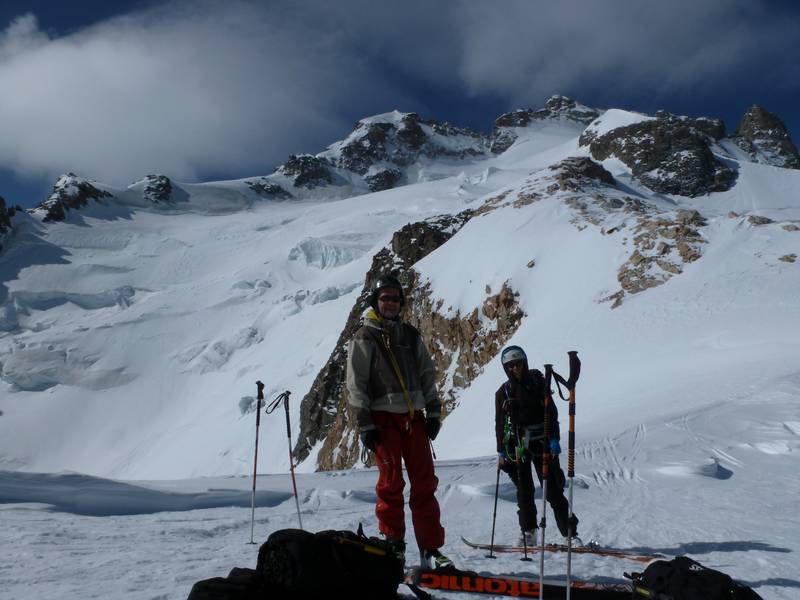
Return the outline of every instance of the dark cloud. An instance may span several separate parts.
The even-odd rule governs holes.
[[[713,106],[715,97],[738,95],[743,106],[757,100],[769,106],[769,97],[791,97],[798,92],[800,22],[795,8],[757,1],[675,0],[669,3],[637,0],[535,2],[508,0],[501,3],[339,0],[335,2],[174,2],[114,18],[56,39],[41,31],[34,15],[21,15],[0,34],[0,78],[6,91],[0,98],[0,165],[23,175],[52,175],[70,169],[120,186],[155,170],[180,179],[202,178],[210,173],[240,176],[266,172],[292,152],[315,151],[346,133],[358,117],[394,109],[414,110],[453,120],[479,107],[487,128],[495,114],[483,114],[491,104],[499,111],[518,106],[539,106],[550,93],[568,93],[589,104],[647,109],[655,103],[672,110]],[[762,98],[748,98],[757,89]]]

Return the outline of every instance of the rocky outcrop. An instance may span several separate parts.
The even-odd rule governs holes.
[[[756,226],[760,226],[775,223],[771,218],[759,215],[748,215],[747,220],[749,224]]]
[[[0,195],[0,234],[4,234],[10,229],[11,225],[9,210],[6,207],[5,199]]]
[[[421,119],[417,113],[401,113],[396,111],[360,120],[347,139],[332,145],[327,151],[319,155],[340,168],[362,176],[372,191],[393,188],[402,178],[402,169],[413,164],[423,157],[433,159],[442,157],[457,159],[486,154],[487,139],[481,134],[465,128],[460,128],[444,123]]]
[[[309,189],[323,185],[333,183],[333,176],[330,170],[328,161],[313,155],[305,154],[303,155],[291,155],[287,163],[278,169],[278,172],[293,180],[294,187],[303,187]]]
[[[143,192],[143,198],[147,201],[155,204],[171,202],[172,194],[172,184],[169,178],[163,175],[153,174],[145,176],[145,186]]]
[[[394,234],[390,246],[383,249],[374,256],[359,297],[352,309],[331,355],[302,401],[300,409],[301,427],[295,451],[300,460],[305,458],[317,442],[325,440],[317,458],[317,467],[322,470],[352,466],[356,462],[358,453],[358,439],[353,430],[344,387],[347,345],[360,324],[361,317],[367,305],[370,287],[374,279],[381,274],[396,273],[404,286],[404,290],[408,299],[403,317],[413,323],[409,310],[415,296],[416,277],[412,270],[413,264],[445,243],[472,217],[472,213],[468,211],[455,216],[446,215],[407,225]],[[431,340],[426,339],[430,349]]]
[[[635,198],[595,193],[591,195],[568,197],[565,202],[579,213],[580,219],[573,222],[581,229],[580,220],[600,227],[603,235],[621,235],[625,244],[632,242],[633,250],[627,259],[618,269],[617,278],[620,286],[619,290],[604,297],[600,301],[612,301],[612,308],[618,308],[626,296],[636,294],[665,283],[674,276],[683,272],[684,265],[698,260],[702,255],[702,246],[706,242],[699,230],[708,223],[697,210],[664,211]],[[614,223],[611,227],[606,226],[608,222]]]
[[[339,166],[360,175],[365,175],[371,166],[377,161],[389,160],[387,142],[393,127],[392,123],[384,122],[368,123],[358,122],[354,131],[342,146],[339,161]]]
[[[432,357],[436,365],[438,377],[437,386],[444,398],[443,414],[449,414],[457,405],[459,393],[468,387],[475,378],[482,373],[483,367],[495,357],[521,324],[524,314],[518,303],[518,296],[506,281],[496,293],[487,285],[485,298],[482,305],[463,315],[447,316],[442,315],[443,301],[435,298],[429,283],[419,287],[412,300],[411,313],[408,320],[420,330],[423,339],[428,340]]]
[[[748,154],[753,161],[779,167],[800,169],[800,155],[789,134],[784,124],[778,116],[755,104],[746,112],[735,133],[731,138],[734,143]]]
[[[2,253],[7,244],[7,240],[13,232],[12,221],[11,223],[12,218],[17,212],[22,210],[20,206],[6,207],[6,203],[4,198],[0,195],[0,253]]]
[[[544,108],[536,110],[530,109],[520,109],[498,116],[493,125],[490,149],[492,153],[499,154],[508,149],[519,136],[515,129],[528,127],[532,122],[550,120],[565,120],[587,125],[597,118],[600,113],[596,110],[580,104],[564,96],[554,94],[546,102]]]
[[[402,175],[399,170],[389,168],[387,169],[383,169],[375,173],[364,176],[364,181],[368,184],[370,191],[375,192],[381,191],[394,188],[400,182]]]
[[[613,177],[603,166],[587,157],[569,157],[549,167],[550,170],[554,172],[554,178],[560,190],[576,191],[583,190],[588,179],[609,185],[614,185],[615,181]]]
[[[109,193],[98,189],[87,180],[79,177],[72,173],[67,173],[58,179],[49,198],[33,209],[33,213],[41,211],[45,213],[44,222],[65,220],[67,211],[80,209],[88,204],[89,200],[97,200],[113,196]]]
[[[633,175],[654,192],[694,197],[712,192],[729,190],[735,181],[736,172],[716,159],[711,151],[710,144],[724,135],[724,126],[720,120],[708,119],[692,119],[659,112],[656,118],[617,128],[597,137],[585,135],[580,138],[581,145],[589,147],[592,156],[600,161],[614,156],[629,166]]]
[[[641,216],[632,230],[635,249],[626,262],[620,267],[617,278],[624,293],[634,294],[665,283],[671,276],[679,274],[683,271],[682,265],[699,259],[701,255],[700,247],[705,241],[698,229],[706,225],[705,219],[695,210],[678,210],[675,215]],[[611,308],[616,308],[622,302],[622,295],[617,295]]]
[[[293,195],[277,184],[264,177],[254,180],[249,180],[244,183],[254,192],[263,198],[281,200],[285,200],[293,198]]]

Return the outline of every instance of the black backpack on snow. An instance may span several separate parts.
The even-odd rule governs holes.
[[[281,591],[280,598],[306,598],[341,597],[376,600],[397,598],[397,588],[404,578],[403,563],[387,542],[378,538],[365,536],[359,526],[359,532],[329,530],[313,533],[295,529],[285,529],[274,532],[260,548],[256,570],[265,584],[271,589]]]
[[[643,573],[634,573],[632,577],[633,581],[634,597],[655,600],[762,600],[760,596],[749,588],[736,582],[729,576],[719,571],[707,568],[687,557],[681,556],[669,561],[661,560],[650,563]]]

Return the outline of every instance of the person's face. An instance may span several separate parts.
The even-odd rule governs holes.
[[[391,287],[381,288],[378,295],[378,311],[381,317],[388,319],[393,319],[397,317],[400,311],[401,303],[401,292],[399,289]]]
[[[517,381],[521,381],[524,371],[524,363],[521,359],[507,363],[506,366],[508,371]]]

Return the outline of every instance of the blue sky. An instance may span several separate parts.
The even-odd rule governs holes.
[[[795,3],[748,0],[675,0],[669,3],[646,0],[473,2],[469,0],[381,2],[363,0],[268,2],[194,0],[68,3],[6,0],[0,6],[0,132],[0,194],[8,203],[31,206],[45,198],[57,176],[67,171],[122,187],[150,173],[162,173],[181,181],[202,181],[268,174],[291,153],[316,152],[348,133],[359,118],[396,109],[487,131],[498,114],[520,107],[540,107],[548,96],[559,92],[596,108],[616,107],[648,112],[664,109],[677,114],[722,117],[731,133],[748,107],[756,102],[780,116],[800,143],[800,12]]]

